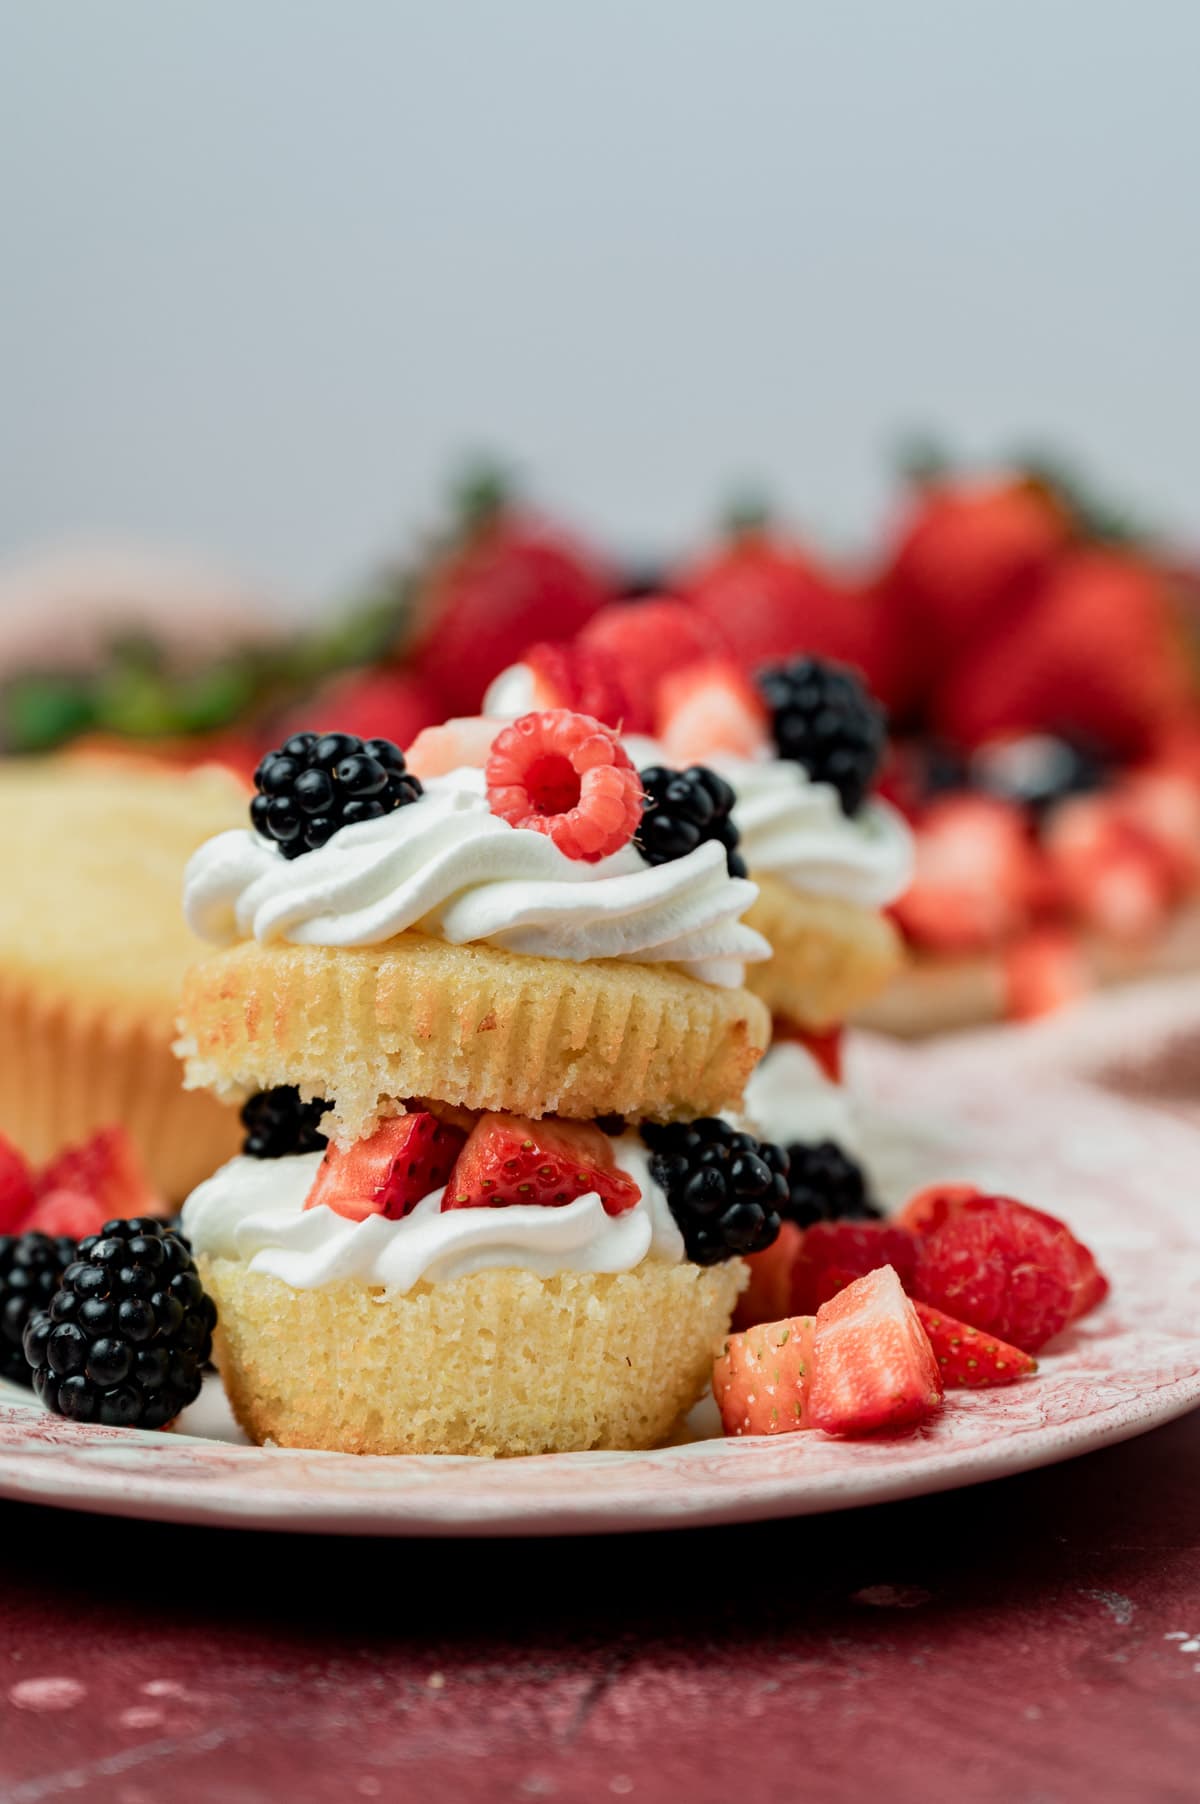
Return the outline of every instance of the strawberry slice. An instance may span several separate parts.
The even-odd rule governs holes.
[[[980,1388],[1006,1385],[1037,1371],[1037,1361],[1030,1355],[919,1301],[915,1306],[939,1367],[943,1384],[948,1388]]]
[[[100,1232],[104,1225],[118,1214],[124,1215],[126,1211],[114,1211],[87,1194],[66,1188],[55,1188],[42,1196],[22,1225],[22,1232],[41,1232],[53,1238],[66,1237],[78,1241]]]
[[[626,733],[650,734],[654,729],[656,699],[659,683],[667,673],[699,660],[725,655],[729,648],[728,637],[717,625],[687,603],[665,596],[606,605],[597,611],[579,635],[578,644],[588,652],[601,654],[621,684],[628,710],[623,723]]]
[[[895,1225],[904,1227],[919,1235],[937,1228],[963,1205],[982,1194],[977,1186],[964,1183],[944,1183],[926,1187],[913,1195],[892,1219]]]
[[[608,1215],[618,1215],[633,1207],[642,1195],[636,1182],[616,1168],[610,1139],[595,1124],[530,1119],[503,1114],[486,1114],[480,1118],[456,1163],[442,1203],[443,1209],[516,1205],[564,1206],[591,1192],[598,1194]]]
[[[713,1366],[713,1389],[726,1436],[769,1435],[793,1432],[810,1427],[808,1408],[815,1320],[810,1316],[770,1322],[730,1336]]]
[[[1021,810],[1010,802],[995,797],[951,794],[929,805],[915,828],[915,866],[912,884],[894,909],[904,933],[921,944],[947,952],[969,951],[994,945],[1018,931],[1025,924],[1037,873],[1037,861]]]
[[[1061,803],[1050,816],[1044,834],[1047,862],[1061,898],[1080,920],[1115,939],[1141,941],[1153,935],[1165,918],[1172,900],[1172,867],[1169,857],[1135,819],[1131,819],[1113,796],[1078,796]]]
[[[893,1268],[907,1285],[915,1268],[918,1251],[917,1237],[905,1226],[887,1222],[818,1221],[806,1230],[792,1268],[791,1313],[812,1313],[856,1279],[885,1265]]]
[[[61,1189],[90,1197],[102,1208],[101,1220],[163,1214],[163,1204],[146,1173],[138,1148],[123,1125],[115,1124],[97,1131],[85,1143],[63,1150],[39,1175],[37,1183],[39,1197]]]
[[[807,1405],[812,1425],[828,1433],[849,1436],[917,1426],[942,1405],[943,1390],[937,1364],[924,1328],[893,1267],[885,1266],[857,1280],[818,1310],[813,1347],[813,1370]]]
[[[1077,936],[1070,929],[1047,925],[1033,928],[1003,951],[1005,1014],[1011,1020],[1030,1020],[1052,1013],[1081,999],[1093,986],[1087,958]]]
[[[0,1233],[7,1234],[17,1233],[23,1230],[25,1219],[34,1204],[36,1192],[33,1174],[27,1162],[14,1144],[0,1133]]]
[[[530,674],[534,687],[533,707],[540,710],[563,708],[595,718],[610,726],[621,727],[630,711],[630,706],[618,674],[615,661],[608,651],[578,642],[542,641],[529,647],[523,655],[522,662]]]
[[[802,1240],[802,1231],[794,1222],[784,1221],[775,1242],[763,1251],[745,1257],[750,1273],[750,1282],[737,1301],[732,1327],[739,1333],[763,1323],[777,1322],[789,1313],[793,1279],[793,1268]]]
[[[667,674],[659,685],[656,701],[656,733],[664,749],[666,763],[679,767],[705,763],[718,754],[753,760],[768,744],[765,707],[756,689],[731,658],[714,658],[692,663]]]
[[[375,1214],[394,1220],[406,1217],[421,1199],[445,1185],[467,1136],[427,1111],[422,1110],[386,1119],[371,1136],[345,1149],[329,1144],[304,1208],[309,1209],[324,1205],[351,1221],[361,1221]]]
[[[1071,1235],[1057,1223],[1007,1199],[979,1197],[954,1212],[922,1239],[912,1286],[914,1296],[1030,1353],[1057,1335],[1075,1315],[1079,1282],[1079,1264]]]

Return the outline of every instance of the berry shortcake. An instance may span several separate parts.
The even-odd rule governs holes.
[[[643,782],[613,730],[563,709],[423,734],[407,759],[389,742],[299,734],[259,766],[251,829],[223,834],[196,853],[187,873],[184,908],[195,931],[222,948],[195,966],[184,989],[181,1028],[188,1082],[243,1102],[245,1149],[189,1197],[183,1222],[220,1315],[216,1355],[236,1416],[255,1441],[373,1453],[511,1454],[656,1445],[700,1394],[746,1273],[741,1258],[772,1243],[788,1193],[786,1155],[717,1116],[737,1104],[768,1036],[768,1011],[741,983],[746,964],[769,956],[765,941],[742,921],[755,887],[730,870],[731,834],[658,862],[640,848]]]

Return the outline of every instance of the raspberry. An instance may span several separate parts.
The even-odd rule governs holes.
[[[592,863],[619,850],[631,840],[642,819],[642,786],[638,773],[613,732],[593,718],[561,709],[523,716],[497,733],[486,768],[487,796],[493,812],[513,825],[545,833],[567,857]]]

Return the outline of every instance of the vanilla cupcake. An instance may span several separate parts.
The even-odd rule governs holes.
[[[740,1257],[773,1240],[787,1192],[784,1156],[714,1117],[737,1104],[768,1035],[767,1011],[740,981],[769,948],[740,918],[756,899],[753,884],[730,874],[727,844],[709,837],[681,857],[652,865],[638,847],[643,788],[615,733],[564,709],[484,729],[490,747],[484,769],[447,758],[447,729],[413,750],[417,784],[393,746],[301,735],[263,765],[253,830],[221,835],[192,859],[184,893],[193,928],[222,948],[196,967],[185,986],[181,1027],[188,1081],[244,1103],[248,1148],[191,1195],[183,1218],[221,1317],[216,1354],[235,1413],[255,1440],[352,1451],[505,1454],[658,1444],[702,1391],[745,1273]]]

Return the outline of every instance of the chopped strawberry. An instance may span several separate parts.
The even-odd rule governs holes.
[[[929,1186],[915,1193],[892,1218],[893,1223],[904,1227],[919,1235],[927,1233],[940,1226],[951,1214],[955,1214],[967,1203],[982,1194],[978,1187],[967,1183],[943,1183]]]
[[[769,746],[766,711],[758,691],[731,658],[721,657],[693,663],[666,675],[658,688],[655,730],[669,764],[678,768],[707,763],[717,754],[752,760]]]
[[[92,1196],[67,1188],[54,1188],[42,1195],[22,1225],[22,1232],[40,1232],[54,1238],[66,1237],[77,1241],[98,1233],[108,1220],[129,1212],[110,1210]]]
[[[1098,745],[1123,758],[1146,754],[1161,731],[1188,708],[1190,679],[1180,651],[1167,587],[1154,567],[1129,551],[1106,547],[1085,547],[1067,552],[1044,578],[1017,629],[999,632],[966,656],[936,700],[933,725],[956,743],[973,746],[1008,732],[1048,731]]]
[[[466,496],[463,529],[450,552],[435,562],[426,575],[416,604],[419,616],[413,666],[417,679],[430,682],[452,714],[467,715],[478,709],[490,681],[522,657],[528,645],[541,639],[572,637],[607,600],[612,588],[606,573],[574,541],[494,493]]]
[[[642,819],[643,793],[639,774],[614,732],[592,718],[560,709],[524,715],[497,733],[485,768],[488,801],[494,813],[517,827],[544,833],[568,857],[592,863],[627,846]]]
[[[498,720],[485,716],[469,716],[448,720],[438,725],[426,727],[418,734],[406,756],[407,767],[419,778],[427,779],[444,775],[457,769],[476,768],[481,769],[485,766],[501,724]]]
[[[912,1284],[914,1296],[1028,1352],[1034,1352],[1060,1332],[1076,1316],[1081,1278],[1076,1242],[1062,1223],[1008,1199],[978,1196],[949,1211],[944,1220],[921,1239]]]
[[[330,1143],[304,1207],[309,1210],[323,1205],[356,1223],[376,1214],[395,1221],[408,1215],[421,1200],[446,1184],[467,1136],[423,1109],[384,1120],[372,1135],[345,1149]]]
[[[16,1233],[22,1230],[25,1218],[33,1207],[36,1192],[33,1174],[27,1162],[14,1144],[4,1135],[0,1133],[0,1234]]]
[[[1108,794],[1073,797],[1056,807],[1043,830],[1046,858],[1062,898],[1078,919],[1112,938],[1134,942],[1151,937],[1164,921],[1173,897],[1169,860],[1142,827]]]
[[[750,1282],[739,1298],[734,1312],[733,1329],[740,1333],[765,1322],[777,1322],[789,1313],[792,1288],[792,1271],[802,1240],[802,1231],[794,1222],[784,1221],[773,1244],[761,1252],[748,1255],[745,1261],[750,1271]]]
[[[713,623],[727,638],[746,671],[752,674],[764,665],[807,653],[860,666],[867,646],[869,616],[858,595],[851,592],[804,547],[759,521],[736,530],[726,543],[681,576],[681,590],[699,614]]]
[[[1031,929],[1004,950],[1005,1015],[1012,1020],[1029,1020],[1051,1013],[1080,999],[1092,989],[1092,979],[1087,959],[1076,935],[1064,928],[1050,925]]]
[[[116,1124],[97,1131],[88,1141],[60,1152],[38,1176],[38,1194],[43,1197],[56,1190],[73,1191],[93,1198],[102,1209],[101,1220],[163,1214],[163,1202],[152,1186],[136,1145],[123,1125]]]
[[[799,1431],[809,1427],[807,1400],[812,1374],[812,1353],[815,1322],[811,1316],[769,1322],[729,1336],[714,1364],[713,1389],[726,1436],[769,1435]]]
[[[926,1304],[918,1302],[915,1307],[936,1359],[944,1386],[948,1388],[980,1388],[1007,1385],[1036,1371],[1038,1362],[1030,1355],[953,1318]]]
[[[1181,892],[1200,886],[1200,778],[1165,764],[1152,764],[1131,772],[1121,779],[1114,793],[1118,809],[1160,853],[1173,886]]]
[[[906,935],[923,945],[949,952],[974,950],[995,945],[1021,929],[1027,917],[1037,864],[1021,809],[995,797],[953,794],[932,802],[918,822],[915,835],[915,868],[912,884],[895,906],[896,916]]]
[[[852,1281],[885,1265],[897,1271],[905,1284],[910,1280],[917,1259],[918,1245],[916,1237],[907,1226],[881,1221],[845,1221],[817,1222],[805,1230],[792,1269],[791,1313],[812,1313]]]
[[[807,1408],[812,1425],[828,1433],[848,1436],[917,1426],[942,1406],[943,1391],[937,1365],[923,1326],[894,1269],[886,1265],[858,1279],[818,1310]]]
[[[623,729],[631,733],[650,734],[654,728],[657,691],[662,678],[672,671],[699,660],[726,655],[730,647],[728,635],[685,602],[664,595],[632,602],[612,603],[597,612],[579,636],[579,647],[606,658],[623,690],[627,706]]]
[[[566,708],[595,718],[612,727],[622,728],[631,710],[613,655],[603,647],[595,647],[576,639],[570,642],[543,641],[530,646],[524,653],[522,664],[528,672],[534,689],[534,706],[540,709]]]
[[[635,1181],[616,1168],[611,1141],[595,1124],[531,1119],[497,1113],[482,1115],[457,1161],[442,1203],[443,1210],[524,1204],[554,1207],[570,1204],[587,1193],[598,1193],[607,1214],[616,1216],[634,1207],[642,1195]]]

